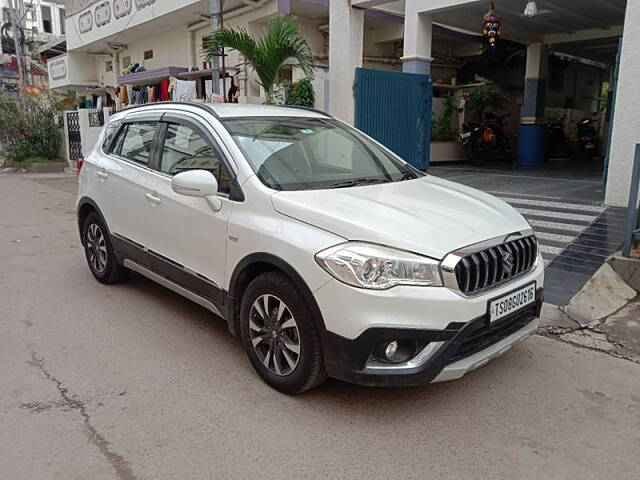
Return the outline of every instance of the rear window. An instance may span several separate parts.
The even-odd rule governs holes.
[[[149,162],[153,140],[158,122],[137,122],[126,124],[120,131],[115,152],[122,157],[131,161],[147,166]]]
[[[114,143],[113,141],[116,134],[120,126],[120,122],[115,121],[108,124],[105,128],[105,132],[102,145],[102,150],[106,153],[110,153],[113,148]]]

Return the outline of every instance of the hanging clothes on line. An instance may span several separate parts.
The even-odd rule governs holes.
[[[192,101],[196,99],[196,81],[188,81],[176,80],[176,88],[174,98],[175,101]]]
[[[166,101],[170,100],[169,93],[169,79],[167,78],[163,78],[160,84],[160,98],[162,101]]]
[[[121,86],[120,88],[119,97],[121,105],[125,106],[129,104],[129,98],[127,86]]]
[[[169,100],[176,100],[175,91],[177,83],[177,79],[174,77],[170,77],[168,80],[168,92]]]

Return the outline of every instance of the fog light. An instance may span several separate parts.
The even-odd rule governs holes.
[[[416,342],[412,340],[388,340],[380,343],[376,346],[373,352],[373,357],[378,361],[386,363],[401,363],[406,361],[413,357],[416,353]]]
[[[395,340],[388,343],[385,348],[385,356],[387,360],[392,360],[397,351],[398,345],[397,340],[396,342]]]

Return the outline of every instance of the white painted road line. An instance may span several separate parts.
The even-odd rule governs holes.
[[[577,204],[563,202],[549,201],[533,199],[526,199],[504,196],[498,196],[503,200],[512,203],[522,204],[542,207],[557,208],[566,208],[599,214],[604,211],[604,207],[595,206],[591,205]]]
[[[524,215],[532,215],[544,217],[553,220],[555,219],[572,220],[585,222],[585,226],[591,223],[597,218],[597,215],[586,215],[569,213],[561,212],[552,212],[544,210],[531,209],[525,208],[518,208],[518,211]],[[557,223],[563,223],[561,222],[554,222]]]
[[[564,249],[564,247],[557,247],[546,245],[542,243],[539,246],[540,253],[541,252],[556,255],[560,254]]]
[[[563,223],[530,219],[529,218],[529,223],[534,227],[559,229],[574,232],[581,232],[586,229],[587,225],[578,225]]]
[[[577,237],[550,233],[544,232],[536,232],[536,235],[540,242],[540,243],[544,243],[545,240],[560,242],[568,244],[572,242]]]

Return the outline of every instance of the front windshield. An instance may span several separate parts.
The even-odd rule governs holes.
[[[229,119],[222,122],[240,147],[255,173],[264,184],[276,190],[298,190],[338,188],[377,183],[393,182],[416,178],[423,175],[420,171],[386,152],[366,137],[332,119],[280,117],[276,118],[256,117],[252,118]]]

